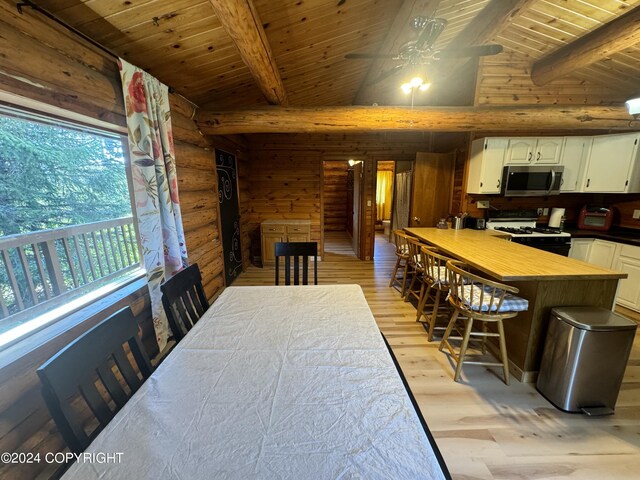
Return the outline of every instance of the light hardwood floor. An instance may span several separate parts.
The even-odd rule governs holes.
[[[438,351],[438,341],[428,343],[425,330],[415,320],[415,307],[401,300],[398,290],[387,287],[395,259],[392,246],[381,235],[377,235],[374,261],[366,262],[357,260],[350,247],[347,234],[327,233],[325,237],[325,258],[319,265],[319,284],[344,284],[355,283],[361,285],[378,325],[389,341],[454,479],[640,479],[640,335],[636,337],[614,416],[595,418],[561,412],[546,401],[535,389],[533,384],[522,384],[512,377],[511,386],[506,386],[496,374],[484,367],[470,365],[464,367],[462,383],[452,382],[453,369],[448,356]],[[239,277],[234,285],[272,285],[274,280],[274,270],[251,267]]]

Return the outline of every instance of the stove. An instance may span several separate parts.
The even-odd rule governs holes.
[[[514,212],[502,211],[497,213],[491,212],[490,217],[486,223],[486,229],[492,229],[509,234],[512,241],[568,257],[571,243],[570,242],[571,235],[556,228],[542,228],[536,227],[537,216],[534,211],[518,211]]]

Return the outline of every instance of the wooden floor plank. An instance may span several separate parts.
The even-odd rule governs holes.
[[[387,338],[393,350],[450,470],[455,479],[636,479],[640,470],[640,334],[636,337],[615,414],[607,417],[594,418],[559,411],[540,395],[533,384],[523,384],[513,378],[509,387],[500,380],[500,373],[481,366],[464,366],[461,384],[453,382],[453,367],[448,355],[438,351],[438,341],[429,343],[424,328],[415,321],[415,306],[402,300],[397,289],[387,287],[395,261],[393,246],[381,235],[377,235],[374,259],[370,262],[358,261],[350,247],[350,240],[345,232],[325,232],[326,254],[319,268],[319,284],[341,284],[356,283],[361,285],[378,325]],[[233,285],[274,285],[274,269],[250,267]],[[640,315],[619,311],[639,321]]]

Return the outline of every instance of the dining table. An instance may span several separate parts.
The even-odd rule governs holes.
[[[445,479],[451,477],[392,353],[381,333],[359,285],[327,285],[323,286],[281,286],[227,287],[201,318],[86,450],[64,475],[63,479],[297,479]],[[109,454],[117,454],[117,462],[94,461]]]

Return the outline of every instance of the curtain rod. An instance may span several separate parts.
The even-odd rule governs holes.
[[[72,26],[63,21],[47,10],[41,7],[31,0],[21,0],[16,4],[16,8],[19,14],[23,15],[23,7],[29,7],[68,30],[115,59],[121,58],[115,53],[106,47]],[[168,86],[169,93],[172,93],[178,95],[189,103],[194,107],[194,111],[199,108],[196,104],[176,91],[173,87]]]

